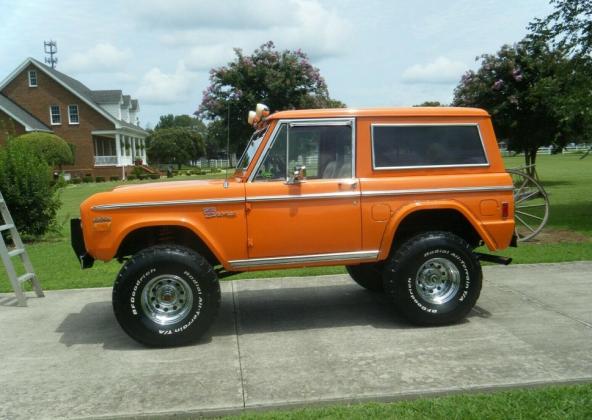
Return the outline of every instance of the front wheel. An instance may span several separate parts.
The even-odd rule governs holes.
[[[135,340],[145,345],[163,347],[187,344],[196,340],[210,327],[217,313],[220,302],[220,289],[217,277],[209,263],[193,250],[184,247],[168,245],[161,245],[145,249],[132,257],[121,269],[113,288],[113,308],[117,320],[125,332]]]
[[[382,275],[382,269],[376,264],[359,264],[361,265],[345,266],[348,273],[357,284],[370,291],[379,293],[384,291]]]
[[[482,272],[480,264],[468,243],[452,233],[435,231],[418,235],[405,242],[395,253],[387,263],[383,272],[385,289],[392,299],[400,312],[410,321],[419,325],[442,325],[457,322],[465,317],[474,306],[480,294],[482,283]]]

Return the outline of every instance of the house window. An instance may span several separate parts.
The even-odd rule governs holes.
[[[29,86],[30,87],[36,87],[38,86],[37,79],[37,74],[35,70],[31,70],[28,72]]]
[[[69,124],[79,124],[79,112],[78,105],[68,105],[68,110]]]
[[[59,125],[61,124],[61,120],[60,107],[57,105],[53,105],[51,106],[50,107],[50,121],[51,125]]]

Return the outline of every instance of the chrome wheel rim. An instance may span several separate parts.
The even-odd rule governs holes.
[[[456,294],[460,288],[460,272],[454,263],[447,259],[441,258],[432,258],[422,264],[417,273],[415,283],[415,288],[422,299],[432,304],[440,305],[449,302]]]
[[[181,321],[187,316],[192,306],[193,300],[193,294],[187,281],[177,275],[165,274],[154,278],[149,281],[143,289],[141,299],[142,299],[141,306],[144,314],[152,321],[160,325],[170,325]]]

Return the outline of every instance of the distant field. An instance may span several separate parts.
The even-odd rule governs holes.
[[[515,263],[557,262],[583,260],[592,260],[592,156],[582,160],[576,155],[543,155],[538,157],[538,173],[551,199],[551,210],[549,222],[541,237],[543,241],[524,244],[503,251],[499,254],[513,257]],[[63,204],[57,217],[61,225],[61,232],[43,242],[28,245],[28,251],[45,289],[56,289],[111,286],[120,265],[116,262],[105,263],[97,262],[91,270],[80,270],[69,244],[69,219],[78,216],[79,204],[87,197],[97,192],[109,190],[121,183],[113,182],[71,185],[62,190],[61,197]],[[243,278],[318,275],[344,273],[344,267],[313,268],[245,273],[230,279]],[[0,269],[0,291],[10,291],[4,270]],[[506,167],[515,167],[523,164],[522,158],[506,158]],[[191,179],[203,179],[205,176],[195,176]],[[225,174],[217,174],[215,178],[223,178]],[[190,179],[189,177],[180,177],[175,179]]]

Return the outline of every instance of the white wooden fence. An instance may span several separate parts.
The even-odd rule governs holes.
[[[589,150],[592,146],[592,144],[580,144],[576,145],[565,146],[560,153],[565,154],[584,153]],[[551,155],[554,149],[552,146],[545,146],[539,148],[537,152],[538,155]],[[524,153],[516,153],[508,150],[504,147],[500,148],[502,156],[520,156]]]

